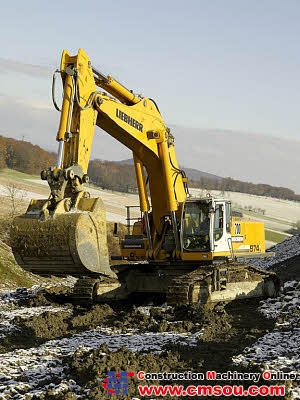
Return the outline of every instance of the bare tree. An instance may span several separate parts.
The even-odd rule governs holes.
[[[26,198],[27,194],[27,191],[19,187],[13,182],[8,182],[5,186],[6,195],[9,199],[9,215],[12,219],[14,217],[21,212],[23,202]]]

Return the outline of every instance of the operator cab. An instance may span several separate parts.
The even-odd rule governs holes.
[[[184,251],[210,251],[210,223],[211,213],[210,206],[209,202],[199,201],[188,202],[185,203],[183,215],[182,234],[182,245]]]
[[[181,249],[182,253],[214,253],[214,257],[219,255],[223,252],[227,252],[231,250],[230,233],[230,219],[231,213],[230,206],[230,202],[225,200],[219,200],[209,197],[204,199],[193,199],[185,201],[181,222]]]

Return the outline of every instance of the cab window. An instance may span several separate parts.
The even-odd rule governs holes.
[[[210,246],[209,234],[210,230],[210,221],[209,204],[202,202],[187,202],[185,205],[183,220],[182,232],[183,248],[186,251],[208,251]]]
[[[217,204],[215,208],[214,219],[214,240],[216,241],[220,239],[223,235],[224,217],[224,208],[223,204]]]

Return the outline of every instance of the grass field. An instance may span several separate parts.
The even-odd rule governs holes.
[[[291,236],[283,233],[277,232],[271,230],[265,229],[265,237],[266,241],[273,242],[273,243],[277,243],[281,242],[285,239]]]
[[[285,233],[295,226],[300,219],[300,203],[250,195],[242,193],[228,192],[221,193],[212,190],[211,193],[215,197],[228,199],[232,202],[233,209],[242,212],[244,216],[263,221],[266,228],[266,240],[277,243],[286,237]],[[39,176],[28,175],[14,170],[5,169],[0,172],[0,194],[1,198],[0,207],[0,216],[9,215],[13,213],[24,213],[31,198],[47,198],[49,194],[49,187],[41,180]],[[89,187],[92,196],[100,196],[104,202],[106,208],[108,221],[125,222],[126,218],[126,205],[139,205],[138,195],[99,190],[93,187]],[[23,194],[14,196],[16,201],[15,210],[12,210],[12,196],[9,192],[12,185]],[[192,194],[197,196],[206,195],[201,190],[191,189]]]

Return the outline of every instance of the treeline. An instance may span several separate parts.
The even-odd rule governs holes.
[[[110,161],[96,160],[92,160],[89,162],[88,175],[92,183],[104,189],[108,189],[117,191],[122,192],[128,192],[133,193],[137,192],[137,186],[136,182],[134,166],[131,164],[122,164]]]
[[[122,164],[110,161],[92,160],[89,164],[88,174],[91,180],[94,184],[103,188],[124,192],[136,192],[137,190],[134,167],[132,164]],[[214,179],[206,177],[202,177],[197,180],[188,180],[189,187],[198,188],[209,190],[228,191],[247,193],[262,196],[272,197],[287,200],[300,201],[300,195],[295,194],[293,190],[282,187],[276,187],[265,184],[255,184],[248,182],[244,182],[230,178]],[[188,168],[186,171],[188,177]]]
[[[0,136],[0,169],[8,168],[30,174],[39,174],[43,168],[55,165],[56,159],[56,155],[26,141],[17,140]],[[88,174],[92,183],[102,188],[123,192],[137,192],[137,188],[134,168],[133,164],[123,164],[111,161],[95,160],[91,160],[89,164]],[[276,187],[266,184],[255,184],[248,182],[244,182],[230,178],[231,177],[216,179],[204,176],[196,180],[189,180],[189,186],[208,190],[229,191],[239,192],[288,200],[300,201],[300,195],[295,194],[293,190],[282,187]],[[189,176],[188,168],[187,171],[187,176]]]
[[[189,186],[192,187],[210,190],[228,191],[244,193],[252,194],[260,196],[272,197],[280,199],[296,201],[300,201],[300,195],[296,194],[293,190],[283,187],[277,187],[266,184],[256,184],[249,182],[245,182],[233,179],[229,177],[218,180],[214,180],[207,178],[203,177],[198,181],[189,181]]]
[[[51,166],[55,164],[56,157],[54,153],[50,153],[43,149],[26,141],[17,140],[10,138],[6,138],[0,135],[0,169],[7,168],[13,169],[19,171],[30,174],[39,174],[43,168],[47,166]]]

